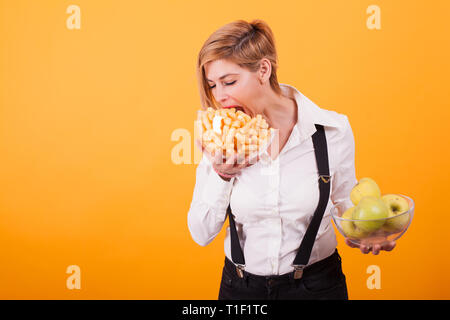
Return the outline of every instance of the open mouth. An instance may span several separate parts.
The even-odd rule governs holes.
[[[241,106],[234,105],[232,106],[227,106],[223,108],[235,108],[236,111],[240,110],[241,111],[245,113],[246,113],[243,107]]]

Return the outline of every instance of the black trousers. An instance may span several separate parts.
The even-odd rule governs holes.
[[[348,295],[345,276],[342,271],[341,258],[337,250],[332,255],[305,268],[301,279],[293,279],[293,273],[289,273],[281,275],[263,276],[251,274],[245,271],[244,278],[239,278],[234,264],[226,256],[223,270],[219,293],[219,300],[309,300],[322,300],[326,299],[335,300],[348,300]]]

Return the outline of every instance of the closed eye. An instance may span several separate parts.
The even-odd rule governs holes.
[[[233,85],[236,81],[236,80],[229,83],[225,83],[225,85]],[[212,89],[217,85],[213,85],[215,86],[211,86],[208,88]]]

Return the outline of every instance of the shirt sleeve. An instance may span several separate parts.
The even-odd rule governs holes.
[[[235,178],[234,177],[229,181],[223,180],[213,169],[209,160],[204,155],[196,170],[196,181],[194,189],[193,196],[187,219],[189,230],[194,241],[200,245],[205,246],[211,242],[217,235],[220,231],[226,219],[226,211],[229,205],[231,192]]]
[[[350,199],[350,193],[352,189],[357,183],[355,168],[355,142],[353,133],[347,116],[345,116],[346,122],[342,138],[338,144],[338,153],[340,156],[339,164],[336,168],[335,176],[332,180],[332,190],[331,199],[334,204],[343,203],[348,207],[354,206]]]

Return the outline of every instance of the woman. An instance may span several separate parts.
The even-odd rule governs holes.
[[[347,116],[320,108],[292,86],[278,83],[276,72],[278,64],[272,31],[264,21],[255,20],[250,23],[239,19],[222,27],[212,34],[204,44],[199,54],[197,68],[202,106],[217,108],[236,107],[253,117],[260,113],[278,134],[270,146],[254,161],[238,161],[235,154],[223,163],[220,153],[216,156],[207,153],[197,140],[197,145],[203,149],[203,157],[197,168],[196,183],[188,216],[188,227],[195,242],[202,246],[209,244],[220,231],[227,217],[230,221],[225,240],[225,261],[219,293],[219,299],[348,299],[345,276],[342,271],[340,257],[336,248],[336,237],[331,223],[330,208],[333,203],[346,202],[351,205],[349,194],[356,182],[354,161],[355,147],[353,134]],[[380,250],[393,250],[395,241],[383,247],[368,248],[361,245],[360,250],[364,253],[378,254]]]

